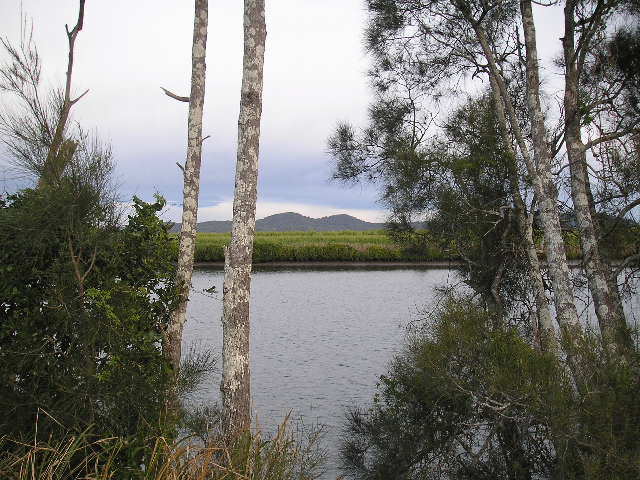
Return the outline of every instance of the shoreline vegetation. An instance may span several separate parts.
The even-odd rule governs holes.
[[[340,266],[346,264],[353,266],[361,265],[366,266],[421,266],[435,268],[441,268],[461,265],[463,261],[456,253],[455,245],[444,245],[426,232],[421,232],[427,240],[420,247],[397,245],[384,230],[371,230],[369,231],[331,231],[327,232],[305,231],[270,232],[256,232],[253,256],[253,263],[285,267],[298,265],[315,266]],[[230,233],[197,233],[195,260],[197,267],[224,265],[223,247],[229,242]],[[576,265],[582,258],[579,235],[572,231],[566,231],[564,236],[569,260]],[[611,259],[622,259],[634,248],[632,238],[618,238],[610,244]],[[543,248],[538,244],[539,254]]]

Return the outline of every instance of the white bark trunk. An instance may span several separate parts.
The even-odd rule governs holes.
[[[527,48],[527,95],[532,122],[535,163],[531,157],[511,101],[504,81],[497,66],[485,33],[481,26],[475,25],[476,34],[489,65],[490,74],[495,78],[520,150],[528,170],[540,208],[545,241],[544,246],[551,278],[558,324],[563,331],[580,329],[577,311],[574,302],[570,273],[563,241],[557,204],[557,194],[551,171],[551,156],[546,141],[546,131],[538,94],[538,81],[537,58],[535,47],[535,32],[532,52]]]
[[[547,140],[547,131],[540,101],[539,87],[540,83],[535,29],[530,1],[524,0],[521,4],[526,53],[527,101],[531,120],[534,155],[536,163],[530,162],[529,172],[533,179],[536,193],[540,206],[545,239],[545,250],[553,285],[558,323],[563,330],[581,330],[574,301],[573,292],[557,205],[557,193],[552,172],[552,157]]]
[[[173,314],[165,336],[165,355],[173,366],[175,376],[180,367],[182,335],[186,317],[186,313],[193,269],[196,233],[202,147],[202,124],[205,90],[206,64],[206,50],[208,19],[208,0],[195,0],[195,10],[192,52],[191,92],[189,99],[187,156],[184,169],[183,210],[176,278],[180,291],[180,302]]]
[[[249,310],[252,256],[255,227],[255,215],[257,191],[260,127],[262,104],[263,72],[266,35],[264,0],[244,0],[244,47],[242,83],[238,129],[238,144],[231,241],[225,252],[225,272],[223,292],[223,376],[221,385],[222,399],[222,428],[230,439],[250,427],[251,415],[249,345],[250,323]]]
[[[495,107],[499,125],[505,147],[512,161],[510,176],[511,188],[517,215],[520,235],[523,240],[529,262],[532,279],[536,309],[537,326],[536,331],[537,342],[542,350],[548,350],[557,351],[557,345],[554,326],[548,299],[546,294],[539,260],[533,236],[533,216],[528,213],[526,205],[522,198],[520,191],[520,183],[518,179],[518,170],[515,150],[508,132],[508,126],[503,102],[496,79],[490,75],[490,80]]]
[[[609,278],[611,269],[602,258],[597,234],[598,230],[597,219],[593,217],[590,199],[592,195],[587,168],[586,149],[581,137],[581,122],[578,105],[579,70],[577,54],[575,50],[575,22],[574,18],[575,2],[567,1],[565,7],[565,34],[563,40],[563,47],[565,66],[565,92],[564,96],[565,122],[565,142],[570,170],[572,199],[581,241],[584,267],[604,343],[612,353],[619,349],[627,349],[631,344],[625,319],[619,307],[619,300],[615,292],[610,289]]]

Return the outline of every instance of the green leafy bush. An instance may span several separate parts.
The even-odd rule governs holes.
[[[137,448],[147,436],[170,432],[173,426],[163,423],[164,398],[169,372],[162,355],[162,335],[175,301],[174,274],[175,242],[157,216],[164,206],[162,198],[151,204],[134,199],[133,212],[124,226],[119,225],[110,205],[101,203],[92,189],[64,178],[55,187],[43,186],[11,196],[0,207],[0,401],[0,435],[31,442],[87,431],[95,438],[121,437],[131,444],[117,459],[136,465],[142,455]]]

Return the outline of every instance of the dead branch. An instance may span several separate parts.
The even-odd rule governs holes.
[[[163,87],[160,87],[166,95],[174,99],[182,102],[189,103],[190,101],[190,97],[180,96],[175,94],[168,90]]]

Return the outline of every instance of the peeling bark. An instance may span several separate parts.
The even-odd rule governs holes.
[[[244,0],[244,43],[243,70],[238,129],[238,144],[231,239],[229,247],[225,249],[225,271],[223,293],[223,375],[221,384],[222,400],[222,428],[228,438],[233,438],[250,427],[251,417],[249,347],[250,324],[249,309],[253,245],[255,230],[255,216],[257,193],[260,124],[262,108],[263,73],[266,33],[264,0]]]
[[[202,121],[205,91],[206,63],[206,49],[208,18],[208,0],[195,0],[195,9],[192,52],[191,92],[189,99],[187,156],[183,174],[184,179],[183,194],[183,208],[179,250],[176,275],[176,282],[180,290],[180,301],[172,315],[169,325],[165,333],[164,350],[165,356],[172,366],[175,377],[180,367],[182,335],[184,326],[193,269],[196,233],[202,147]]]
[[[565,143],[569,162],[572,199],[580,236],[584,267],[597,318],[604,343],[611,354],[620,349],[625,350],[632,344],[624,316],[619,307],[619,299],[616,292],[612,290],[610,280],[611,269],[602,257],[598,240],[598,225],[594,213],[592,195],[587,168],[586,148],[581,135],[581,120],[579,112],[579,95],[578,91],[580,71],[575,46],[575,23],[574,14],[576,1],[568,1],[565,5],[564,13],[565,27],[563,46],[565,69],[565,90],[564,94],[565,124]]]
[[[526,53],[527,103],[531,119],[533,148],[536,164],[530,166],[530,173],[535,172],[534,184],[541,208],[541,216],[545,238],[545,250],[553,285],[557,318],[563,335],[569,339],[582,331],[574,301],[573,292],[557,205],[557,190],[553,181],[551,149],[547,142],[547,130],[540,100],[539,84],[540,80],[535,27],[530,0],[524,0],[520,2]],[[570,363],[574,362],[569,350],[567,354]],[[576,373],[578,369],[575,365],[571,368]]]

